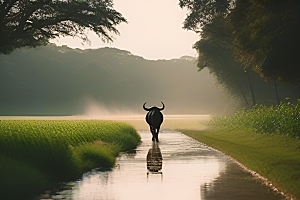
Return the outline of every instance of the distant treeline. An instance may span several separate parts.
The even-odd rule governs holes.
[[[214,78],[209,75],[207,70],[197,74],[195,59],[191,57],[185,56],[178,59],[152,61],[133,55],[128,51],[111,48],[104,48],[89,50],[72,49],[66,46],[59,47],[53,44],[47,46],[28,49],[18,49],[8,55],[0,55],[0,115],[64,115],[85,114],[87,102],[91,101],[98,102],[109,108],[122,108],[143,113],[142,104],[147,101],[149,106],[160,106],[160,100],[166,104],[166,113],[173,114],[213,114],[222,112],[226,104],[222,99],[221,94],[214,84]]]

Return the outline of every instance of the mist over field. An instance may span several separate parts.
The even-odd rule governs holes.
[[[59,47],[53,44],[47,46],[30,49],[19,49],[8,55],[0,55],[0,115],[88,115],[92,116],[101,115],[114,115],[145,114],[142,105],[147,102],[146,106],[156,106],[161,107],[161,100],[166,106],[164,114],[215,114],[222,113],[227,103],[223,100],[221,94],[214,84],[214,78],[205,70],[197,72],[195,58],[187,56],[170,60],[148,60],[132,54],[128,51],[111,48],[104,48],[89,50],[72,49],[66,46]]]

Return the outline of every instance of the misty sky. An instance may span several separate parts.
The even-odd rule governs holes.
[[[182,30],[182,24],[186,16],[187,11],[181,9],[178,5],[178,0],[113,0],[115,9],[123,14],[124,17],[128,20],[128,24],[123,23],[117,27],[120,32],[121,36],[114,36],[115,40],[110,44],[101,42],[103,41],[90,31],[89,37],[92,42],[90,46],[89,44],[82,45],[82,41],[78,38],[74,39],[72,37],[50,40],[58,45],[65,45],[74,48],[79,48],[83,49],[88,48],[98,48],[107,46],[127,50],[136,55],[142,56],[147,59],[167,59],[178,58],[184,55],[197,56],[196,51],[192,47],[195,42],[199,40],[199,36],[195,33],[191,31]]]

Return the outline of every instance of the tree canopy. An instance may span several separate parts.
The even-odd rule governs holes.
[[[188,30],[192,30],[198,32],[200,32],[201,28],[207,24],[210,24],[215,18],[224,17],[229,13],[230,7],[231,6],[233,6],[233,2],[230,0],[180,0],[178,5],[182,8],[186,7],[190,12],[189,13],[186,18],[184,22],[184,28]]]
[[[79,37],[85,42],[89,41],[86,34],[86,30],[90,30],[94,32],[104,41],[112,41],[113,39],[109,33],[119,34],[116,26],[123,22],[127,22],[123,16],[113,8],[113,4],[112,0],[24,0],[20,1],[16,0],[1,0],[0,3],[0,53],[7,54],[13,51],[14,49],[24,47],[35,47],[45,45],[50,41],[48,40],[61,36],[68,36]]]
[[[298,36],[300,32],[300,2],[295,0],[267,0],[263,1],[255,0],[248,1],[244,0],[239,0],[236,7],[230,14],[228,19],[232,26],[232,31],[234,32],[235,38],[233,47],[236,55],[236,59],[240,61],[244,66],[260,74],[264,80],[274,79],[296,85],[300,85],[300,77],[296,74],[300,74],[300,69],[297,65],[298,61],[298,56],[300,52],[300,40]]]
[[[184,29],[192,30],[200,33],[201,40],[194,45],[194,48],[198,50],[199,55],[198,60],[198,67],[202,68],[206,67],[214,71],[219,80],[225,80],[226,78],[223,73],[216,71],[217,65],[223,65],[223,68],[230,68],[235,62],[239,62],[235,70],[244,71],[253,71],[259,74],[264,81],[271,80],[276,80],[298,86],[300,89],[300,67],[298,67],[298,56],[300,53],[300,1],[296,0],[233,0],[229,1],[221,0],[181,0],[179,4],[181,8],[186,8],[190,11],[184,22]],[[212,49],[217,52],[219,57],[231,59],[233,63],[216,61],[216,52],[213,57],[207,58],[211,53]],[[218,46],[224,46],[226,43],[228,48],[211,48]]]

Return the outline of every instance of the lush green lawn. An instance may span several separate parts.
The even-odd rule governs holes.
[[[6,199],[18,199],[22,196],[28,196],[37,192],[41,192],[46,188],[56,182],[72,180],[80,178],[83,172],[96,168],[105,168],[114,166],[116,156],[122,151],[129,151],[135,149],[140,142],[140,137],[133,127],[122,123],[105,121],[91,120],[84,121],[52,120],[4,120],[0,122],[0,195]]]
[[[225,153],[238,161],[248,168],[255,171],[270,181],[277,188],[285,193],[290,194],[300,200],[300,140],[288,135],[268,134],[256,134],[253,130],[245,128],[239,129],[238,127],[234,128],[215,128],[217,127],[204,131],[200,131],[180,130],[185,134],[193,138]]]

